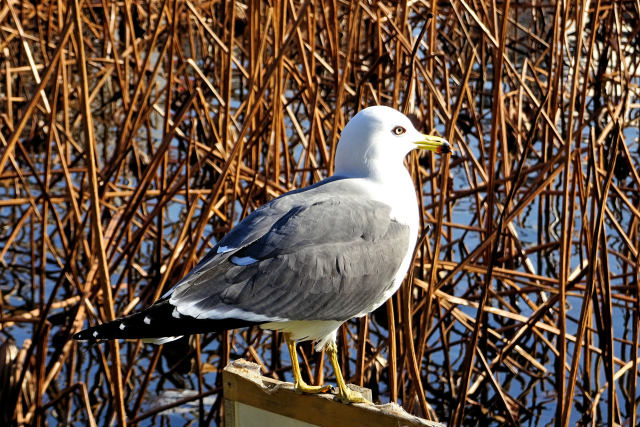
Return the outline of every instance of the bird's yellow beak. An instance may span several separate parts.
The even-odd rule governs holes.
[[[449,153],[451,150],[451,146],[448,141],[443,138],[437,136],[422,134],[423,139],[415,142],[419,149],[424,149],[436,152],[440,154],[445,153]]]

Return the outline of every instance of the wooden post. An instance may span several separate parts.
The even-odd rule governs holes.
[[[292,384],[261,376],[259,365],[242,360],[238,360],[229,364],[223,371],[225,416],[225,427],[259,427],[329,426],[334,427],[344,425],[351,427],[364,426],[396,427],[405,426],[411,427],[416,426],[445,427],[444,424],[428,421],[408,414],[398,405],[391,403],[383,405],[344,404],[334,399],[335,395],[329,394],[306,395],[295,392]],[[350,385],[369,399],[371,399],[370,390]]]

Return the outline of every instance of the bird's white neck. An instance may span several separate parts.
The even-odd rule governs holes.
[[[388,162],[377,168],[375,164],[358,163],[368,167],[353,169],[340,169],[336,168],[334,176],[341,176],[353,179],[354,181],[363,183],[362,191],[367,193],[369,197],[390,206],[392,219],[410,226],[412,241],[416,239],[419,222],[418,213],[418,206],[414,184],[408,171],[401,162]]]
[[[376,137],[365,140],[358,140],[354,138],[348,139],[342,139],[338,145],[335,160],[335,169],[334,174],[343,176],[367,178],[381,183],[390,182],[401,176],[405,177],[409,175],[404,165],[404,160],[409,150],[404,150],[398,145],[377,141]]]

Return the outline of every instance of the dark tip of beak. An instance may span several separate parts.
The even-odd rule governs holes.
[[[451,145],[448,143],[443,143],[439,148],[438,153],[441,154],[450,153],[451,151]]]

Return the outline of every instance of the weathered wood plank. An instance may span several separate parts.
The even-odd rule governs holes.
[[[259,425],[266,426],[296,425],[302,422],[319,426],[332,426],[347,425],[351,427],[366,426],[396,427],[405,426],[419,426],[444,427],[441,423],[431,422],[408,414],[396,404],[376,405],[355,404],[347,405],[335,400],[333,394],[303,395],[294,391],[293,384],[260,376],[259,365],[241,360],[230,363],[223,373],[226,426],[231,427],[245,426],[251,423],[251,417],[258,418]]]

